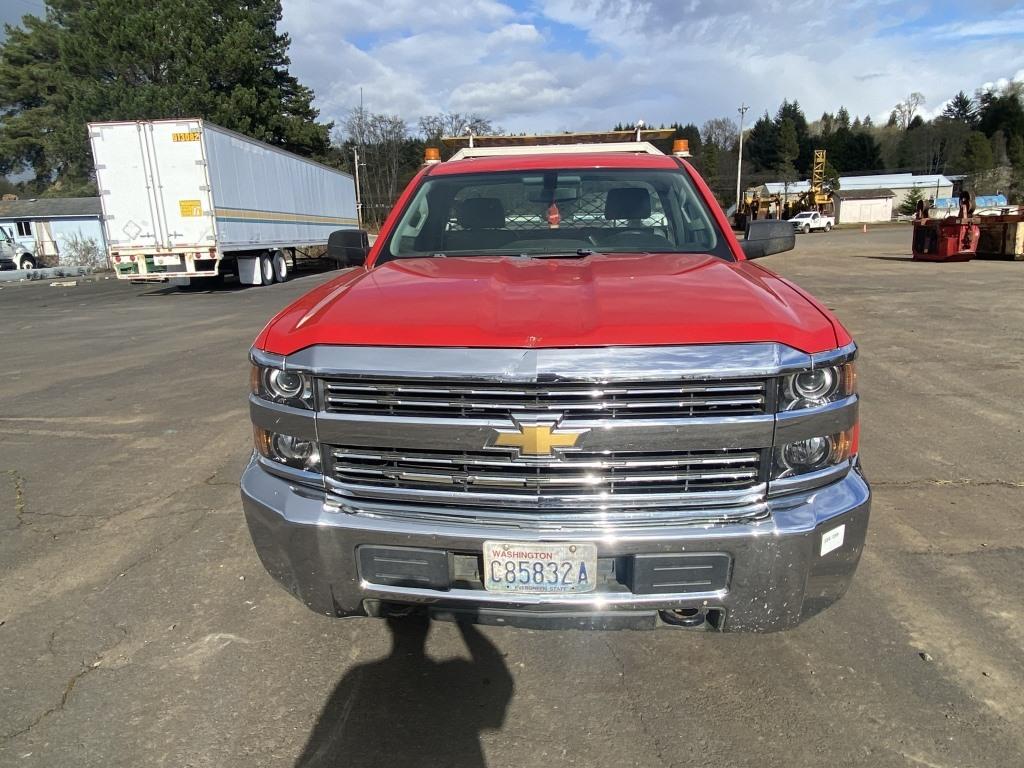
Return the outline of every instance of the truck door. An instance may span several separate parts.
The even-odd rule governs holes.
[[[202,125],[198,120],[157,121],[147,125],[148,141],[154,181],[159,192],[157,211],[163,226],[161,246],[177,251],[210,248],[215,241],[213,204],[207,174]]]

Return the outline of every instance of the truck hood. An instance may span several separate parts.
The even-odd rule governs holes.
[[[809,353],[835,348],[838,334],[832,316],[786,281],[749,261],[731,262],[701,254],[597,254],[581,259],[539,259],[504,257],[428,258],[393,260],[370,270],[355,270],[314,290],[280,313],[256,342],[269,353],[289,354],[315,344],[344,345],[530,348],[759,342],[780,342]]]

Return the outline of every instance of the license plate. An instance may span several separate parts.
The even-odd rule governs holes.
[[[597,569],[597,549],[594,543],[529,543],[502,541],[485,541],[483,547],[484,573],[484,584],[487,591],[521,593],[581,593],[593,591],[596,587]]]
[[[171,256],[154,256],[154,264],[158,266],[182,266],[181,257],[177,255]]]

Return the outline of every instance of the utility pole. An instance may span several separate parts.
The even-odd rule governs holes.
[[[739,142],[737,171],[736,194],[736,213],[739,214],[741,207],[741,181],[743,148],[743,130],[745,113],[750,108],[742,102],[738,110],[740,116],[739,129]]]
[[[365,114],[363,100],[363,89],[361,86],[359,90],[360,96],[358,130],[359,134],[357,138],[356,147],[353,148],[355,173],[355,185],[357,216],[357,224],[358,228],[363,229],[363,224],[360,179],[360,168],[362,143],[366,128]]]
[[[357,225],[359,229],[363,229],[361,196],[360,181],[360,157],[358,148],[354,147],[352,151],[354,156],[354,173],[357,219]]]

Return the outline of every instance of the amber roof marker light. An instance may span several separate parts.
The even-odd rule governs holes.
[[[689,141],[686,139],[674,139],[672,147],[672,155],[676,157],[690,157],[691,155],[689,148]]]
[[[440,157],[440,150],[436,147],[426,147],[424,154],[424,164],[436,164],[441,162]]]

